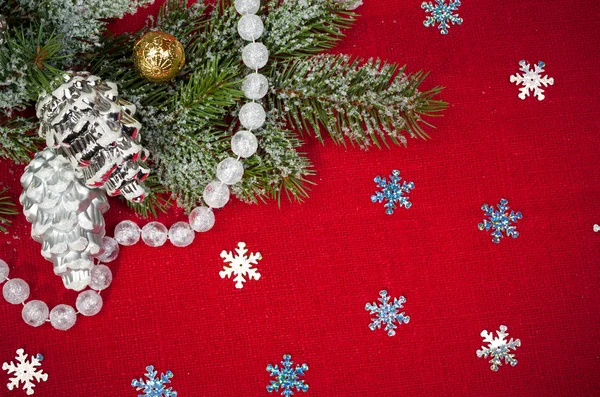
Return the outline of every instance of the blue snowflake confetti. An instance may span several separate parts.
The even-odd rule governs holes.
[[[402,296],[399,298],[394,298],[393,304],[389,302],[390,298],[385,290],[379,292],[380,297],[379,300],[380,304],[376,303],[366,303],[365,310],[370,311],[370,314],[376,314],[376,318],[372,318],[372,322],[368,327],[373,331],[376,329],[381,328],[382,324],[385,324],[385,329],[390,337],[396,334],[395,330],[398,326],[395,324],[396,320],[400,326],[403,323],[407,324],[410,320],[410,316],[405,316],[405,312],[399,313],[399,310],[403,308],[403,304],[407,300]]]
[[[389,182],[384,178],[377,176],[374,181],[382,190],[371,196],[372,203],[387,201],[387,202],[384,206],[388,215],[391,215],[397,207],[402,207],[409,208],[413,205],[405,194],[409,194],[414,187],[415,187],[413,182],[406,182],[405,180],[401,186],[399,183],[401,179],[399,170],[393,170]]]
[[[430,14],[431,12],[431,16],[427,16],[425,21],[423,22],[425,27],[433,26],[437,23],[439,23],[439,27],[440,33],[444,35],[448,34],[448,30],[450,27],[449,22],[453,25],[461,25],[463,21],[457,14],[453,14],[453,11],[457,11],[461,4],[459,0],[450,0],[450,4],[446,5],[444,0],[436,0],[437,4],[433,4],[430,2],[423,2],[420,7]]]
[[[483,222],[478,224],[479,230],[484,230],[488,231],[492,228],[492,241],[497,244],[500,244],[500,239],[504,237],[503,232],[507,237],[509,236],[515,238],[519,237],[519,233],[514,225],[519,220],[523,218],[521,212],[515,213],[512,209],[509,215],[508,212],[508,200],[502,198],[497,206],[498,210],[495,210],[493,206],[488,206],[488,204],[484,204],[481,209],[485,212],[485,216],[489,219],[484,219]]]
[[[166,374],[162,374],[157,379],[157,371],[154,371],[154,367],[150,365],[146,369],[147,373],[145,374],[147,381],[142,378],[138,380],[133,378],[132,387],[135,387],[137,391],[142,390],[143,394],[138,395],[138,397],[177,397],[177,392],[172,390],[172,388],[166,388],[165,385],[171,383],[170,379],[173,377],[173,373],[168,370]]]
[[[291,361],[291,356],[287,354],[283,356],[282,366],[280,369],[277,364],[274,367],[269,363],[266,369],[277,380],[271,380],[271,384],[266,387],[268,392],[279,392],[280,387],[282,390],[280,395],[287,397],[294,395],[293,389],[296,388],[296,391],[301,391],[306,392],[310,387],[298,378],[305,375],[303,374],[308,370],[308,366],[305,364],[293,366],[293,361]]]

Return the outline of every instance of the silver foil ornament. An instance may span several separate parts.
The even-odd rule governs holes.
[[[90,281],[90,270],[94,267],[93,256],[101,253],[101,240],[105,233],[103,213],[109,209],[106,194],[102,189],[92,189],[86,186],[78,176],[76,170],[66,158],[49,147],[38,153],[25,169],[21,179],[23,190],[20,199],[26,219],[32,223],[31,235],[34,240],[42,244],[41,255],[54,264],[54,273],[62,277],[65,288],[79,291],[88,286]]]
[[[126,199],[135,202],[141,202],[148,194],[142,183],[150,172],[138,162],[147,159],[148,151],[141,146],[139,133],[141,125],[133,116],[136,111],[135,105],[118,97],[118,90],[115,83],[102,81],[99,77],[86,73],[66,73],[65,83],[51,93],[40,96],[36,108],[37,115],[41,123],[38,135],[46,138],[47,147],[58,149],[67,157],[87,186],[93,188],[103,188],[111,196],[123,195]]]

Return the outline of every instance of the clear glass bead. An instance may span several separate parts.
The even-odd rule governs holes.
[[[206,186],[203,193],[203,198],[207,205],[213,208],[221,208],[225,206],[229,200],[230,196],[230,192],[228,186],[219,181],[213,181]]]
[[[162,223],[158,222],[150,222],[143,227],[141,233],[142,240],[150,247],[159,247],[163,245],[166,241],[168,237],[168,230]]]
[[[228,157],[219,163],[217,167],[217,178],[222,182],[228,185],[233,185],[241,181],[244,173],[244,168],[242,162],[234,158]]]
[[[169,239],[174,246],[181,247],[185,247],[190,245],[194,240],[195,234],[191,227],[188,223],[184,222],[178,222],[173,224],[169,230]]]
[[[238,156],[243,158],[247,158],[253,155],[257,151],[258,145],[258,141],[255,135],[251,131],[243,131],[243,130],[238,132],[233,136],[231,144],[233,152]]]
[[[238,22],[238,32],[241,38],[247,41],[253,41],[261,37],[264,31],[264,25],[260,16],[247,14],[242,16]]]
[[[120,244],[124,246],[130,246],[135,244],[139,241],[140,237],[140,229],[138,225],[134,222],[129,220],[124,220],[118,224],[115,228],[114,235],[114,239]]]
[[[33,327],[38,327],[42,325],[48,319],[49,313],[49,309],[46,303],[42,301],[38,300],[31,300],[24,305],[22,311],[22,317],[25,323]]]
[[[95,257],[101,262],[106,263],[111,262],[117,258],[120,250],[118,242],[114,239],[106,236],[102,238],[101,246],[102,248],[102,254]]]
[[[254,130],[259,128],[263,126],[266,120],[266,114],[264,109],[261,104],[255,103],[248,103],[243,105],[240,111],[239,115],[240,123],[246,128],[250,130]]]
[[[79,294],[76,300],[76,307],[78,312],[85,316],[93,316],[99,313],[102,308],[103,304],[103,300],[101,296],[97,292],[90,290],[86,290]]]
[[[215,222],[215,217],[213,212],[211,208],[203,206],[200,206],[191,211],[189,218],[189,223],[193,230],[197,232],[207,232],[214,226]]]
[[[97,265],[91,269],[90,276],[90,288],[97,291],[103,290],[107,288],[111,284],[113,276],[111,270],[105,265]]]
[[[242,89],[246,97],[253,100],[258,100],[264,97],[267,93],[269,88],[269,84],[268,80],[264,75],[257,73],[252,73],[247,75],[242,85]]]
[[[261,43],[250,43],[244,47],[242,51],[242,59],[244,63],[248,68],[253,69],[259,69],[263,67],[267,64],[269,57],[269,51],[265,45]]]
[[[55,329],[65,331],[73,327],[76,322],[76,314],[75,310],[70,306],[65,304],[61,304],[54,307],[50,313],[50,321],[52,325]]]
[[[237,11],[240,15],[255,14],[260,8],[260,0],[235,0],[234,4]]]
[[[13,278],[5,283],[2,290],[4,299],[9,303],[14,304],[21,304],[29,298],[30,292],[30,288],[27,282],[19,278]]]
[[[9,267],[7,263],[4,260],[0,259],[0,284],[2,284],[7,278],[9,274]]]

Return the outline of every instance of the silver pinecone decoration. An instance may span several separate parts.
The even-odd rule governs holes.
[[[37,115],[41,122],[39,135],[46,138],[47,146],[60,150],[67,157],[87,186],[93,188],[104,188],[110,196],[123,195],[128,201],[141,202],[148,193],[141,182],[149,175],[149,171],[138,163],[147,159],[148,151],[141,146],[139,132],[141,125],[134,117],[136,106],[118,97],[118,90],[115,83],[102,81],[99,77],[84,73],[66,73],[64,84],[50,94],[45,94],[40,97],[36,106]]]
[[[23,189],[20,199],[26,219],[32,223],[31,234],[34,240],[42,244],[42,256],[53,263],[55,274],[60,275],[66,288],[78,291],[82,290],[90,283],[90,270],[94,267],[93,256],[101,253],[101,240],[105,233],[105,227],[103,215],[109,208],[105,192],[100,189],[89,189],[78,177],[74,168],[66,158],[49,147],[38,153],[26,168],[21,178]]]

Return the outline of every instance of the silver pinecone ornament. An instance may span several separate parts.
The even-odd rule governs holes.
[[[65,83],[50,94],[45,94],[40,97],[36,106],[37,115],[41,123],[38,135],[46,138],[47,146],[59,150],[67,157],[87,186],[93,188],[103,188],[111,196],[123,195],[126,199],[135,202],[141,202],[148,193],[141,182],[149,175],[149,171],[138,163],[147,159],[148,151],[141,146],[139,132],[141,125],[134,117],[136,106],[118,97],[118,90],[115,83],[102,81],[99,77],[84,73],[66,73]]]
[[[42,244],[41,256],[54,263],[54,273],[62,277],[65,288],[79,291],[88,286],[90,281],[90,270],[94,267],[93,256],[101,253],[101,240],[105,233],[105,227],[103,215],[109,208],[105,192],[100,189],[90,189],[79,178],[75,169],[66,158],[49,147],[38,153],[25,169],[21,179],[23,190],[20,199],[26,219],[32,223],[31,234],[34,240]]]

